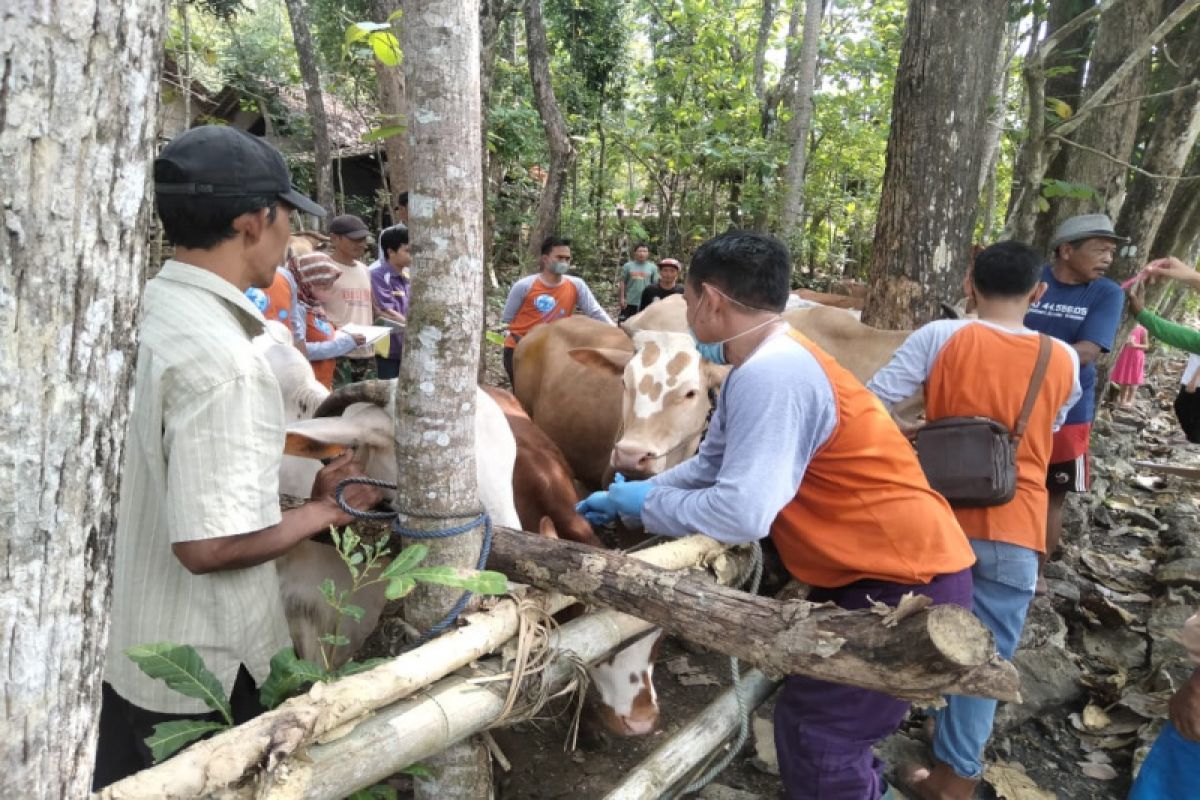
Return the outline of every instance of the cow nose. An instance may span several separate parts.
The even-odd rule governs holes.
[[[644,447],[637,444],[626,445],[618,444],[614,448],[611,458],[611,465],[618,470],[625,470],[649,473],[653,464],[658,458],[658,454]]]
[[[638,714],[627,716],[622,716],[619,718],[626,735],[631,736],[639,736],[653,733],[657,725],[658,717],[658,713],[657,708],[648,713]]]

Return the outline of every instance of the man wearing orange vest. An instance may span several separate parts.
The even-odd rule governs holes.
[[[975,300],[979,320],[940,320],[914,332],[867,385],[890,408],[924,387],[927,418],[932,421],[950,417],[988,417],[1015,430],[1038,359],[1042,335],[1025,327],[1024,320],[1031,303],[1037,302],[1047,286],[1040,282],[1041,260],[1036,250],[1017,242],[1000,242],[978,253],[965,287],[968,298]],[[1016,451],[1017,491],[1010,503],[982,508],[959,508],[954,512],[974,551],[973,610],[993,633],[1000,654],[1012,659],[1036,585],[1039,554],[1046,550],[1047,487],[1044,480],[1053,447],[1053,436],[1080,395],[1079,360],[1074,348],[1060,339],[1045,337],[1053,348]],[[915,770],[907,776],[912,793],[922,800],[970,800],[983,772],[982,754],[991,732],[997,701],[978,697],[949,696],[945,707],[934,714],[933,751],[936,763],[932,770]]]
[[[702,358],[734,367],[725,382],[699,455],[649,480],[617,483],[581,502],[579,509],[595,523],[618,515],[640,517],[648,532],[681,537],[697,530],[725,542],[742,543],[770,536],[791,576],[814,587],[807,599],[863,609],[874,600],[895,605],[907,591],[927,595],[936,602],[970,606],[972,550],[945,499],[930,489],[912,449],[879,400],[833,359],[779,318],[789,295],[790,262],[786,247],[772,236],[735,230],[711,239],[696,251],[685,286],[688,321]],[[899,728],[910,704],[883,693],[797,676],[788,677],[775,708],[775,739],[786,796],[792,800],[878,800],[887,789],[871,747]]]
[[[548,237],[541,243],[540,272],[520,279],[510,289],[501,317],[502,322],[508,326],[508,334],[504,343],[503,364],[511,385],[513,378],[513,355],[517,344],[533,327],[572,315],[577,306],[584,315],[612,325],[612,320],[603,309],[583,279],[565,274],[570,270],[572,258],[570,240],[556,237]]]

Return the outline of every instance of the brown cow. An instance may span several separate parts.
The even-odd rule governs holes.
[[[862,312],[865,304],[865,298],[844,295],[819,292],[803,288],[792,291],[791,294],[808,302],[831,307]]]
[[[532,422],[516,398],[508,392],[495,387],[483,386],[483,390],[494,399],[504,413],[516,441],[517,450],[513,473],[513,495],[522,529],[526,531],[552,532],[556,537],[597,547],[604,547],[589,523],[574,509],[577,499],[573,474],[562,452],[549,436]],[[551,525],[548,529],[545,523],[547,519]]]
[[[841,310],[820,306],[786,310],[782,316],[795,328],[832,356],[836,361],[865,383],[889,360],[894,352],[907,337],[911,331],[892,331],[874,328],[863,324]],[[681,296],[672,296],[655,303],[643,312],[626,321],[625,329],[687,332],[686,305]]]

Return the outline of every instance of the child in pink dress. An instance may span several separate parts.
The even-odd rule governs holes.
[[[1111,381],[1121,387],[1118,397],[1118,407],[1126,409],[1131,408],[1138,387],[1144,383],[1144,372],[1145,352],[1148,348],[1146,328],[1139,324],[1133,328],[1126,344],[1118,356],[1111,375]]]

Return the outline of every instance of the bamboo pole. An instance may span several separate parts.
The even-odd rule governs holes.
[[[738,704],[734,688],[729,688],[626,775],[624,779],[605,796],[604,800],[655,800],[666,797],[675,797],[679,793],[670,791],[695,771],[696,767],[736,733],[739,723]],[[751,711],[763,703],[780,683],[755,669],[742,677],[742,689],[747,708]]]
[[[376,784],[401,769],[436,754],[447,747],[490,726],[499,717],[504,705],[507,682],[474,685],[460,673],[449,677],[417,696],[390,706],[358,726],[352,733],[336,741],[310,748],[305,759],[291,759],[277,771],[274,786],[256,795],[249,791],[235,796],[265,800],[339,800],[355,790]],[[557,633],[554,647],[571,651],[590,664],[606,656],[622,642],[652,627],[649,623],[611,610],[582,617],[563,626]],[[548,684],[551,691],[561,688],[572,676],[572,665],[561,659],[553,665]]]
[[[503,645],[516,634],[520,622],[516,602],[506,599],[487,612],[464,615],[466,625],[363,673],[320,685],[249,722],[191,746],[167,761],[110,785],[92,797],[116,800],[201,797],[219,795],[257,774],[264,764],[269,770],[293,753],[343,727],[351,725],[374,710],[404,698]],[[695,536],[640,551],[632,557],[671,570],[703,565],[721,576],[737,573],[736,562],[724,553],[724,546],[707,537]],[[550,614],[574,602],[571,598],[555,594],[544,596],[530,590],[527,595]]]

